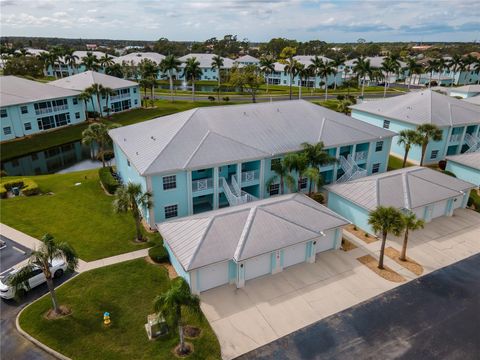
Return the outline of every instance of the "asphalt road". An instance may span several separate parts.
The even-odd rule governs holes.
[[[30,251],[29,249],[14,242],[0,234],[0,239],[6,242],[6,248],[0,249],[0,274],[9,269],[13,266],[27,258]]]
[[[243,360],[252,359],[358,359],[392,359],[419,360],[440,359],[444,360],[457,359],[465,360],[480,359],[480,253],[460,262],[434,272],[318,322],[244,355],[238,358]]]
[[[43,284],[30,290],[25,297],[18,302],[14,300],[8,300],[0,299],[0,359],[31,360],[53,360],[55,358],[33,344],[17,332],[15,324],[16,316],[21,309],[30,303],[48,292],[47,284]],[[28,257],[28,249],[25,248],[5,237],[1,236],[2,240],[7,241],[7,248],[0,250],[2,272],[4,268],[4,262],[12,265],[5,265],[7,269]],[[59,285],[69,279],[74,274],[65,274],[62,278],[54,280],[55,285]],[[13,246],[27,252],[27,255],[20,256],[18,251],[14,250]]]

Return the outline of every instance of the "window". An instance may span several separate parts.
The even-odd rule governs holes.
[[[133,93],[137,93],[137,88],[133,88]]]
[[[72,99],[73,105],[77,105],[78,103],[78,98],[75,97]]]
[[[380,142],[376,142],[376,144],[375,151],[378,152],[382,151],[383,149],[383,141],[378,141]]]
[[[80,112],[76,112],[75,114],[75,118],[78,119],[80,119]]]
[[[28,112],[28,107],[26,106],[21,106],[21,114],[27,114]]]
[[[303,190],[307,188],[307,184],[308,180],[307,178],[300,178],[298,182],[298,188],[301,190]]]
[[[31,156],[31,159],[34,160],[38,160],[38,154],[37,153],[33,153]]]
[[[436,159],[438,155],[439,150],[433,150],[431,153],[431,154],[430,158],[432,159]]]
[[[0,109],[0,117],[3,118],[7,117],[7,110],[5,109]]]
[[[138,104],[138,100],[136,98],[134,101],[135,106],[136,105]]]
[[[279,158],[274,158],[276,159],[272,159],[271,162],[271,167],[270,169],[272,170],[276,167],[274,166],[278,166],[280,163],[281,159]]]
[[[270,196],[277,195],[279,194],[280,186],[280,184],[271,184],[269,190],[269,192]]]
[[[383,128],[388,129],[389,129],[390,125],[390,121],[388,120],[384,120],[383,123]]]
[[[171,206],[166,206],[164,207],[165,219],[166,219],[179,216],[178,215],[178,205],[169,205]]]
[[[31,122],[26,122],[28,123],[24,123],[24,129],[27,130],[27,131],[32,129]]]
[[[375,163],[377,164],[373,164],[372,169],[372,173],[378,173],[380,169],[380,163]]]
[[[173,176],[164,176],[163,179],[163,189],[166,190],[171,189],[175,189],[176,187],[176,175],[171,175]]]
[[[130,167],[131,165],[129,160],[127,160],[127,166]]]
[[[11,133],[11,128],[9,125],[8,127],[4,127],[3,129],[4,135],[10,135]]]
[[[38,118],[37,120],[38,128],[41,130],[47,130],[55,127],[55,123],[54,116],[45,116],[47,117]]]

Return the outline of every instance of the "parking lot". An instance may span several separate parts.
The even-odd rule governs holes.
[[[0,250],[0,274],[9,269],[15,265],[27,259],[28,255],[31,251],[29,249],[20,245],[1,235],[0,234],[0,239],[4,241],[6,245],[6,247]]]

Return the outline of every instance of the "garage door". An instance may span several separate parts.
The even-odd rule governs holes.
[[[329,250],[334,248],[335,231],[329,231],[331,232],[326,232],[326,236],[324,237],[320,237],[316,239],[316,253],[317,253]]]
[[[254,258],[248,260],[244,263],[245,271],[245,280],[249,280],[254,278],[268,274],[271,272],[271,257],[270,253],[258,256]]]
[[[284,249],[284,257],[283,266],[284,268],[303,262],[305,262],[306,258],[306,245],[307,244],[303,243],[301,244],[289,247]]]
[[[453,203],[453,209],[456,209],[461,207],[462,206],[463,196],[462,194],[462,196],[458,196],[454,198]]]
[[[416,215],[417,219],[424,219],[425,211],[425,207],[421,207],[421,208],[412,209],[412,212]]]
[[[447,206],[447,200],[439,202],[433,204],[432,219],[445,215]]]
[[[199,269],[198,273],[199,291],[203,291],[226,284],[227,284],[229,280],[228,275],[228,262],[224,262],[212,265],[207,267]]]

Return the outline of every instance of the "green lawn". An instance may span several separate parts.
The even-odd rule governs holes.
[[[333,99],[327,99],[329,100],[317,101],[311,101],[316,104],[327,108],[334,111],[339,111],[337,110],[338,108],[339,100]]]
[[[404,160],[392,155],[390,155],[389,158],[388,167],[388,171],[402,168],[403,161]],[[407,167],[415,165],[407,161],[406,166]]]
[[[156,295],[166,290],[170,281],[164,267],[160,265],[153,265],[142,259],[139,259],[98,269],[81,274],[57,290],[59,302],[72,309],[72,314],[60,320],[45,320],[43,315],[51,305],[50,297],[46,296],[26,308],[20,317],[20,326],[31,335],[56,350],[73,359],[116,359],[175,359],[171,351],[178,343],[178,336],[170,336],[153,341],[148,340],[144,326],[148,314],[153,313],[152,303]],[[220,359],[220,345],[207,321],[187,318],[187,323],[201,327],[202,332],[199,338],[187,341],[193,343],[195,351],[187,359]],[[110,312],[112,323],[107,329],[103,324],[103,313],[106,311]]]
[[[34,237],[39,238],[49,231],[56,239],[67,242],[73,246],[82,260],[89,261],[136,250],[150,246],[152,244],[138,244],[133,242],[135,235],[135,226],[131,214],[117,214],[113,212],[112,203],[113,197],[105,194],[99,185],[98,170],[90,170],[73,173],[35,176],[30,177],[38,184],[43,195],[5,199],[0,200],[1,218],[2,222]],[[152,242],[160,242],[160,236],[156,233],[148,235]],[[45,195],[50,191],[54,195]],[[74,185],[81,182],[79,186]]]

